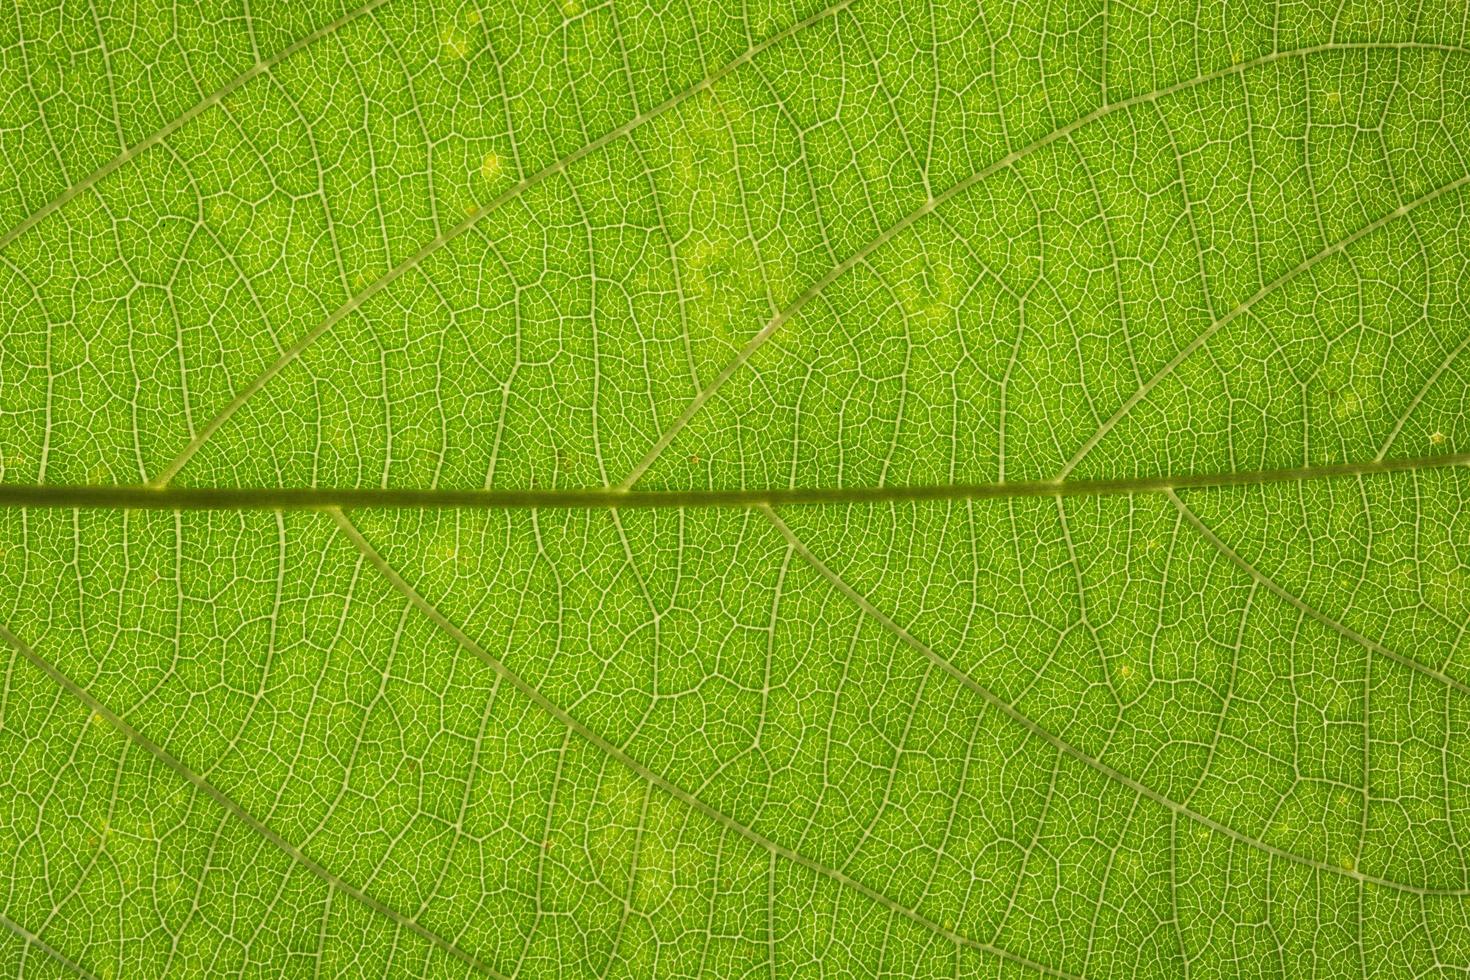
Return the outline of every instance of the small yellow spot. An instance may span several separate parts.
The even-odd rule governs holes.
[[[475,215],[479,209],[479,205],[474,202],[469,202],[464,206],[464,210],[467,215]]]
[[[1132,677],[1134,673],[1133,669],[1129,666],[1125,664],[1118,669],[1118,673],[1120,677],[1126,680]]]
[[[1339,863],[1342,868],[1347,871],[1354,871],[1356,866],[1355,861],[1351,856],[1345,855],[1340,858]]]
[[[562,7],[562,11],[566,17],[572,17],[578,15],[582,9],[580,3],[575,0],[563,0]]]
[[[1351,799],[1347,793],[1339,793],[1335,798],[1335,802],[1340,806],[1346,807],[1351,803]]]
[[[467,39],[452,27],[446,29],[441,38],[446,53],[456,59],[462,58],[467,54],[469,47]]]
[[[106,723],[104,717],[99,713],[94,711],[90,716],[91,723],[96,726],[102,726]]]
[[[1446,439],[1445,434],[1441,431],[1436,431],[1430,435],[1430,442],[1434,445],[1440,445],[1444,443]]]
[[[482,176],[487,180],[493,180],[499,177],[502,173],[502,161],[498,154],[492,152],[485,154],[482,162],[481,169]]]
[[[466,14],[466,19],[467,23],[473,26],[481,23],[483,16],[481,12],[477,9],[473,9]]]
[[[1341,99],[1341,92],[1333,91],[1326,94],[1326,101],[1330,104],[1337,104]]]

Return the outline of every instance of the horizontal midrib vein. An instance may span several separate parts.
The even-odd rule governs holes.
[[[123,485],[34,485],[0,484],[0,507],[114,508],[168,510],[309,510],[375,508],[422,509],[540,509],[753,507],[828,504],[893,503],[998,498],[1100,496],[1259,485],[1445,468],[1470,464],[1470,451],[1432,456],[1244,472],[1152,477],[904,486],[767,489],[627,490],[608,488],[524,490],[271,488],[200,488]]]

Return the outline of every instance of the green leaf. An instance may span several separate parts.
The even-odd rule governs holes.
[[[0,35],[0,761],[0,974],[20,976],[1431,976],[1470,969],[1470,429],[1470,28],[1463,3],[904,4],[896,1],[445,3],[138,3],[15,4]]]

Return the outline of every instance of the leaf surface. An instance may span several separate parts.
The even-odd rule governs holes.
[[[1470,548],[1466,352],[1470,344],[1470,39],[1458,5],[915,5],[876,0],[803,3],[261,4],[203,10],[143,2],[116,8],[19,4],[0,31],[0,304],[0,759],[0,974],[30,976],[1432,976],[1470,967]]]

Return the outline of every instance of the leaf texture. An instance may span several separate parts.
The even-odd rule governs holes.
[[[15,3],[0,37],[0,567],[0,974],[22,976],[678,976],[1429,977],[1470,970],[1470,547],[1466,355],[1470,331],[1470,23],[1463,4],[1185,3],[609,2],[109,4]]]

